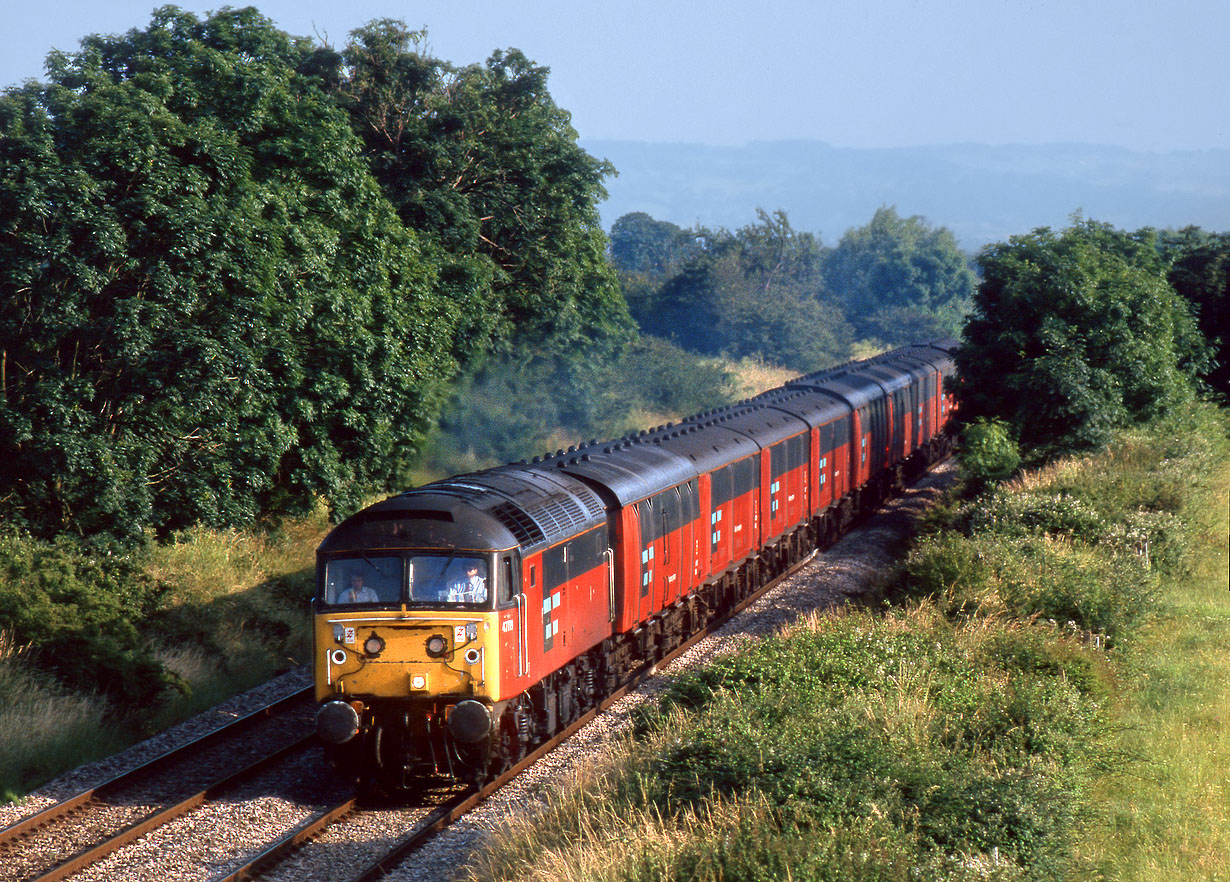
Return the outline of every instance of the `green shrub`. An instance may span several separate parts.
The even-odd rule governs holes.
[[[158,608],[166,588],[145,575],[139,552],[120,553],[106,549],[90,551],[67,540],[48,542],[10,531],[0,536],[0,630],[10,633],[19,645],[30,645],[36,665],[51,672],[69,689],[99,693],[126,707],[145,707],[154,703],[165,690],[183,688],[182,681],[165,671],[151,652],[140,625]]]
[[[1015,472],[1020,463],[1020,455],[1006,423],[997,419],[980,418],[963,429],[959,454],[962,469],[968,479],[979,487],[1006,479]]]
[[[1140,558],[1134,555],[1107,555],[1099,550],[1041,536],[1014,538],[986,537],[971,538],[949,535],[922,539],[907,557],[902,576],[902,590],[917,596],[930,597],[949,615],[994,614],[1021,620],[1040,618],[1114,642],[1123,640],[1150,615],[1154,607],[1156,580]]]
[[[1038,644],[1017,626],[998,625],[978,632],[956,630],[922,613],[909,620],[892,616],[883,624],[859,615],[798,629],[673,683],[659,707],[641,715],[639,732],[653,743],[655,753],[624,783],[623,798],[645,801],[664,817],[721,799],[763,795],[787,837],[811,830],[842,829],[872,812],[903,833],[916,856],[999,853],[1040,879],[1058,872],[1079,813],[1080,775],[1073,770],[1099,740],[1101,729],[1088,662],[1060,652],[1044,660]]]
[[[972,535],[983,534],[1016,538],[1034,535],[1065,537],[1092,544],[1097,544],[1109,529],[1106,519],[1096,508],[1079,497],[1060,492],[1027,491],[1015,492],[998,489],[990,494],[979,498],[970,504],[967,514],[967,530]]]

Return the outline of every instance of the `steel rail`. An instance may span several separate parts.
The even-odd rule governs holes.
[[[481,788],[459,794],[435,809],[405,837],[354,875],[348,882],[374,882],[385,877],[391,870],[438,833],[472,810],[543,757],[555,749],[603,712],[653,676],[662,667],[685,653],[697,643],[730,621],[769,590],[813,560],[819,550],[813,550],[742,600],[726,615],[707,624],[678,646],[658,659],[644,663],[616,690],[553,737],[535,748],[515,765]],[[271,844],[242,865],[224,875],[212,878],[209,882],[250,882],[337,822],[352,814],[363,811],[356,798],[350,797],[315,815]]]
[[[59,882],[103,859],[117,850],[196,808],[231,787],[249,779],[293,753],[311,746],[315,741],[315,733],[302,737],[264,756],[241,769],[215,781],[207,787],[171,806],[156,811],[125,827],[107,839],[85,849],[39,875],[27,878],[26,882]]]
[[[223,725],[187,743],[160,755],[125,772],[120,773],[100,784],[80,792],[0,830],[0,847],[30,834],[36,829],[95,800],[100,800],[164,766],[178,761],[227,738],[240,734],[292,704],[310,699],[314,687],[308,686],[280,698],[244,716]]]
[[[105,808],[112,797],[139,782],[152,779],[175,764],[189,759],[202,751],[244,734],[259,724],[311,698],[312,687],[305,687],[280,698],[96,785],[18,821],[0,830],[0,849],[12,849],[58,822],[90,810]],[[210,784],[204,789],[166,808],[157,810],[46,869],[25,878],[24,882],[51,882],[67,878],[167,822],[186,813],[224,789],[254,775],[294,750],[303,749],[312,739],[301,738],[254,762],[238,772],[231,772]]]

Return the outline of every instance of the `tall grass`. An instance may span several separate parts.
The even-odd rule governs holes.
[[[1104,808],[1105,823],[1097,828],[1082,849],[1090,864],[1108,879],[1141,882],[1230,879],[1230,652],[1230,597],[1227,511],[1230,506],[1230,470],[1224,464],[1212,474],[1213,492],[1203,492],[1199,484],[1193,485],[1193,570],[1189,576],[1165,583],[1161,599],[1162,614],[1136,641],[1129,660],[1131,684],[1118,705],[1121,750],[1139,758],[1129,774],[1109,778],[1099,785],[1095,797]]]
[[[61,770],[110,753],[124,746],[123,734],[99,725],[110,713],[108,703],[100,697],[69,692],[30,664],[28,651],[14,646],[10,636],[0,632],[0,801],[12,800]]]
[[[309,599],[313,588],[314,552],[330,525],[323,509],[307,517],[288,520],[272,529],[242,531],[198,529],[178,534],[165,544],[151,546],[140,559],[143,577],[161,586],[159,607],[142,620],[130,623],[163,670],[173,675],[181,690],[161,692],[157,701],[137,707],[121,705],[98,694],[67,689],[44,670],[48,667],[38,652],[23,651],[8,638],[0,637],[0,797],[11,800],[64,770],[115,751],[307,660],[310,647]]]

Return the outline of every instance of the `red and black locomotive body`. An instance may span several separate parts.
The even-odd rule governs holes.
[[[475,779],[510,764],[711,620],[728,612],[764,582],[838,534],[857,515],[949,449],[946,430],[952,404],[943,387],[955,341],[939,341],[805,376],[748,401],[615,441],[582,445],[544,458],[455,477],[400,494],[360,512],[337,527],[320,547],[315,617],[318,730],[338,761],[364,780],[391,790],[411,786],[428,771]]]

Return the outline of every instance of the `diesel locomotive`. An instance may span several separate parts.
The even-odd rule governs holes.
[[[368,789],[397,794],[439,774],[476,783],[508,767],[614,690],[638,669],[669,652],[706,623],[727,613],[768,580],[840,533],[853,518],[948,452],[953,400],[945,388],[956,340],[943,340],[898,349],[871,359],[803,376],[747,401],[610,442],[590,442],[546,457],[453,477],[404,492],[364,509],[337,526],[319,547],[314,617],[314,670],[318,733],[334,762]]]

